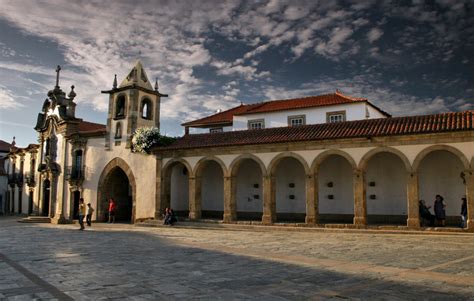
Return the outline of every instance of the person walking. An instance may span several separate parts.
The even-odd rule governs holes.
[[[84,230],[84,219],[86,212],[86,208],[84,203],[84,199],[82,198],[81,198],[79,200],[79,211],[78,209],[79,221],[80,229],[78,230]]]
[[[87,205],[87,211],[86,220],[87,226],[91,227],[91,221],[92,215],[94,211],[94,210],[89,202]]]
[[[462,218],[461,224],[461,228],[465,228],[467,225],[467,198],[465,197],[462,198],[461,213],[461,220]]]
[[[114,223],[115,221],[115,215],[116,205],[113,198],[110,198],[109,201],[109,206],[108,211],[109,217],[108,222],[110,223]]]
[[[437,222],[438,225],[443,227],[445,226],[446,212],[446,206],[444,202],[444,198],[440,195],[436,195],[434,203],[434,209],[435,215]]]

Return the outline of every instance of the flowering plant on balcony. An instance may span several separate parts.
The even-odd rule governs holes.
[[[154,127],[143,127],[136,129],[133,135],[132,140],[132,152],[138,152],[148,154],[152,146],[165,146],[170,144],[174,142],[176,138],[161,135],[158,128]]]

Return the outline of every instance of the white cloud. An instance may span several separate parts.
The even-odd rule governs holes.
[[[383,34],[383,31],[381,29],[377,28],[373,28],[368,32],[367,36],[367,40],[368,38],[369,43],[372,43],[379,39]]]
[[[335,27],[332,31],[330,38],[327,42],[321,42],[315,47],[315,51],[320,54],[326,56],[334,56],[338,54],[341,50],[342,46],[353,33],[352,29],[348,27]],[[333,58],[337,61],[337,56]]]
[[[5,109],[19,109],[25,106],[15,99],[14,93],[6,88],[1,86],[0,87],[0,107],[1,107]]]

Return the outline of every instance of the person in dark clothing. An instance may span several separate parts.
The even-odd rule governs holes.
[[[429,221],[429,226],[434,226],[435,218],[435,216],[431,214],[432,213],[428,210],[432,207],[431,206],[427,207],[424,201],[425,200],[420,200],[419,203],[419,210],[420,222],[420,226],[425,226],[427,221],[428,223]]]
[[[164,224],[173,226],[172,225],[177,222],[177,219],[175,215],[173,210],[171,208],[167,208],[165,209],[165,213]]]
[[[467,201],[466,197],[464,197],[462,198],[461,213],[461,220],[462,218],[461,224],[461,228],[465,228],[467,225]]]
[[[434,204],[434,209],[436,220],[438,225],[443,227],[445,226],[446,212],[446,206],[444,202],[444,198],[440,195],[436,195],[436,196]]]

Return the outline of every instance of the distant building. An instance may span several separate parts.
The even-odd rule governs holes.
[[[102,92],[109,95],[109,107],[106,125],[91,123],[75,117],[74,89],[66,96],[59,86],[59,75],[54,89],[49,91],[35,128],[38,132],[40,145],[10,151],[10,174],[30,172],[27,177],[32,185],[17,181],[9,193],[15,211],[52,217],[52,222],[67,222],[75,219],[80,196],[95,207],[97,220],[105,220],[108,198],[114,198],[118,205],[117,220],[136,222],[140,220],[160,217],[165,207],[172,207],[179,214],[193,219],[216,218],[225,222],[250,221],[271,224],[277,222],[295,222],[352,227],[363,227],[373,224],[395,224],[413,228],[420,227],[418,201],[423,198],[430,206],[436,194],[444,196],[447,206],[448,224],[458,225],[462,197],[468,197],[468,229],[474,231],[474,111],[454,112],[417,116],[392,117],[367,99],[348,96],[339,91],[332,94],[243,105],[197,120],[183,123],[187,133],[169,146],[154,146],[150,155],[131,152],[132,136],[136,129],[147,126],[160,127],[160,98],[168,96],[159,92],[157,84],[152,86],[141,63],[137,63],[119,86],[115,78],[112,89]]]

